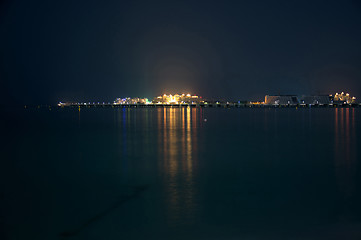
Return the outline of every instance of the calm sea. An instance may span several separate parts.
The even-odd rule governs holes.
[[[293,109],[260,109],[142,108],[126,108],[120,109],[2,109],[2,139],[0,169],[0,239],[34,239],[38,240],[65,239],[97,240],[128,239],[350,239],[361,239],[361,108]]]

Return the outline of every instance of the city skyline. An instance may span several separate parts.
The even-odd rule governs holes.
[[[105,101],[121,96],[154,96],[161,92],[192,92],[198,95],[219,98],[223,96],[236,99],[243,95],[245,99],[258,100],[264,98],[264,93],[277,94],[331,94],[342,88],[357,96],[361,96],[361,32],[356,30],[361,26],[361,9],[358,1],[311,1],[293,2],[282,0],[275,3],[267,1],[243,1],[231,4],[217,1],[176,1],[103,1],[53,2],[19,0],[1,2],[0,21],[0,77],[2,81],[2,101],[20,104],[54,103],[61,99],[68,101],[86,101],[94,99]]]
[[[67,106],[90,106],[105,105],[107,106],[118,105],[186,105],[205,106],[209,104],[223,104],[235,106],[252,105],[325,105],[335,106],[344,105],[354,105],[358,103],[356,97],[344,92],[339,93],[322,95],[265,95],[264,101],[257,101],[243,100],[229,101],[222,99],[213,99],[188,93],[174,94],[165,94],[154,97],[150,100],[144,97],[123,97],[117,98],[112,102],[59,102],[58,106],[62,107]]]

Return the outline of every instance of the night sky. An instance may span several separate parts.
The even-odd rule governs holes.
[[[128,96],[151,97],[165,93],[189,92],[207,97],[226,97],[239,100],[263,100],[265,94],[326,94],[345,91],[361,99],[361,1],[344,0],[336,1],[294,1],[290,0],[268,1],[128,1],[94,1],[88,0],[76,1],[20,0],[0,2],[0,61],[1,101],[20,104],[54,104],[60,101],[111,101],[115,98]]]

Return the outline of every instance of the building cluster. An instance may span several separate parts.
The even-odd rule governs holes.
[[[337,105],[352,104],[356,103],[356,98],[351,96],[347,93],[342,92],[341,94],[336,93],[335,95],[304,95],[300,96],[294,95],[266,95],[265,98],[264,104],[267,105],[331,105],[335,104]]]
[[[147,104],[145,105],[152,104],[197,104],[202,103],[204,102],[202,98],[198,96],[189,94],[177,94],[173,95],[171,94],[169,95],[165,94],[154,98],[152,101],[148,101],[148,98],[138,98],[140,97],[132,98],[128,97],[124,98],[118,98],[114,101],[114,105],[122,105]]]
[[[153,99],[152,103],[155,104],[197,104],[205,102],[201,99],[203,98],[198,96],[189,94],[179,94],[171,95],[173,94],[168,95],[164,94]]]
[[[356,98],[355,97],[351,97],[348,92],[347,94],[346,92],[346,95],[343,91],[341,94],[336,93],[333,100],[335,102],[339,102],[348,103],[346,104],[354,103],[356,102]]]
[[[61,107],[72,106],[110,106],[133,105],[131,106],[140,105],[156,105],[160,106],[165,105],[171,105],[169,106],[179,105],[205,106],[212,107],[214,106],[219,107],[223,106],[228,107],[232,106],[236,107],[249,106],[260,106],[258,107],[267,106],[327,106],[351,105],[355,106],[356,102],[356,98],[350,96],[350,94],[342,92],[341,94],[337,93],[334,95],[303,95],[299,96],[295,95],[266,95],[264,102],[258,101],[255,102],[243,101],[232,102],[216,100],[207,100],[197,95],[185,94],[173,94],[168,95],[166,94],[156,97],[151,102],[146,98],[138,98],[140,97],[132,98],[128,97],[122,98],[118,98],[112,103],[97,102],[79,103],[72,103],[68,102],[64,103],[61,102],[57,105]]]
[[[128,97],[124,98],[117,98],[114,102],[115,105],[121,105],[138,104],[148,104],[150,103],[147,98],[137,98],[139,97],[133,98]]]

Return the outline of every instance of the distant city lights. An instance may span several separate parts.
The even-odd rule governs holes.
[[[331,94],[327,95],[304,95],[300,96],[292,95],[266,95],[264,101],[237,101],[233,102],[229,101],[211,100],[207,100],[199,96],[188,93],[176,94],[164,94],[156,97],[151,101],[146,98],[135,97],[135,98],[128,97],[122,98],[116,98],[113,103],[97,102],[86,102],[82,103],[77,102],[73,103],[69,102],[60,102],[56,105],[60,107],[71,106],[83,106],[88,107],[95,106],[123,106],[121,105],[130,106],[161,105],[198,106],[207,106],[211,107],[214,106],[218,107],[225,106],[225,107],[232,106],[253,106],[257,107],[266,106],[322,106],[359,105],[356,101],[356,97],[350,95],[349,93],[341,92],[334,95]]]
[[[153,99],[152,103],[155,104],[187,104],[202,103],[205,101],[197,99],[201,99],[201,97],[194,95],[192,97],[192,95],[188,93],[189,94],[174,94],[176,95],[169,94],[171,95],[164,94]]]
[[[340,102],[348,104],[355,103],[356,101],[356,97],[351,97],[349,93],[340,92],[342,93],[340,94],[336,93],[333,98],[333,101],[336,102]]]

